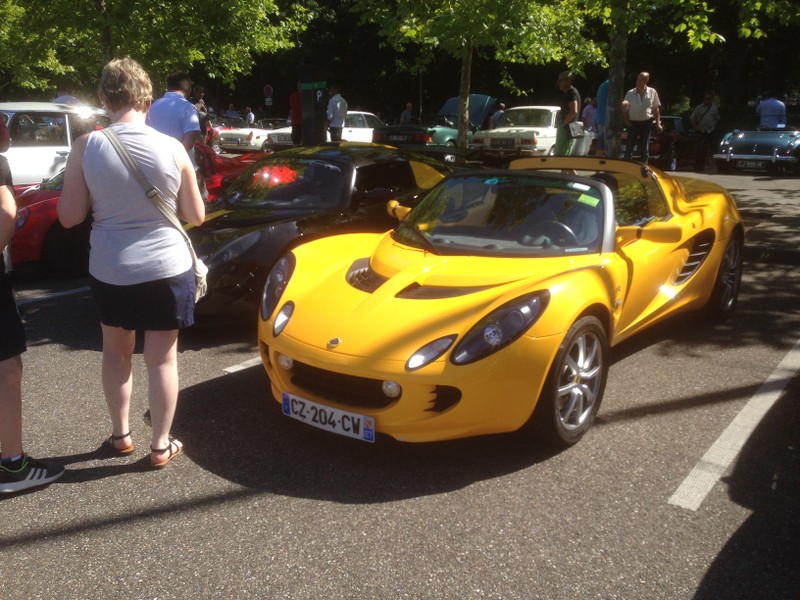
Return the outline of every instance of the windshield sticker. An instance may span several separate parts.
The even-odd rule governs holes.
[[[585,204],[593,208],[597,207],[599,203],[599,199],[585,194],[581,194],[577,201],[581,203]]]
[[[496,177],[485,180],[484,183],[487,185],[495,185],[499,183],[499,178]]]

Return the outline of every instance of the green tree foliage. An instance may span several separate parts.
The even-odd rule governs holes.
[[[615,156],[619,153],[619,136],[622,121],[621,104],[624,93],[628,38],[651,25],[654,20],[666,24],[665,48],[671,44],[671,39],[684,39],[691,49],[698,50],[707,44],[726,43],[726,36],[720,33],[719,22],[716,18],[719,11],[736,14],[738,26],[735,33],[739,37],[761,37],[765,36],[764,21],[786,25],[800,23],[800,10],[795,0],[581,0],[587,18],[600,21],[608,30],[608,41],[607,52],[609,68],[609,77],[607,133],[609,137],[610,155]]]
[[[603,61],[602,54],[597,44],[582,34],[584,15],[573,2],[524,0],[353,0],[354,9],[360,13],[364,21],[378,24],[387,43],[398,50],[404,50],[410,46],[419,48],[417,68],[423,68],[436,51],[441,51],[461,60],[461,73],[458,147],[466,147],[468,123],[468,97],[470,89],[472,59],[475,52],[490,53],[500,63],[546,64],[552,62],[563,62],[579,69],[587,63]]]
[[[32,89],[54,89],[68,80],[71,87],[91,89],[102,66],[111,58],[128,55],[141,62],[156,81],[160,81],[171,71],[202,66],[210,77],[229,83],[251,70],[254,55],[276,51],[294,45],[296,34],[305,28],[314,14],[301,3],[281,2],[277,0],[195,0],[191,2],[171,0],[0,0],[0,7],[3,17],[0,27],[0,73],[18,87]]]

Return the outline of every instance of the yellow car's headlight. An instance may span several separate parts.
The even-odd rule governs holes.
[[[293,253],[290,252],[285,255],[275,264],[267,278],[262,296],[261,309],[261,318],[266,321],[272,314],[277,306],[294,271],[296,263],[296,259]]]
[[[489,313],[474,326],[469,331],[454,349],[451,355],[451,362],[457,365],[465,365],[481,359],[505,347],[517,339],[535,323],[548,305],[550,296],[549,291],[538,291],[516,299]]]
[[[421,368],[437,359],[449,349],[457,337],[456,335],[445,336],[427,344],[418,350],[410,357],[405,366],[408,371],[412,371]]]

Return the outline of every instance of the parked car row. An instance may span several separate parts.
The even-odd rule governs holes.
[[[377,116],[372,113],[360,111],[348,111],[346,115],[342,133],[342,141],[351,142],[371,142],[373,138],[373,130],[384,126],[383,122]],[[274,130],[267,134],[266,148],[276,150],[286,149],[293,146],[291,124]],[[326,142],[331,140],[328,133]]]

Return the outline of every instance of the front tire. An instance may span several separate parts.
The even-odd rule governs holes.
[[[609,350],[607,334],[600,320],[592,316],[585,316],[574,323],[567,333],[558,351],[529,424],[529,431],[539,439],[550,445],[563,448],[573,445],[581,439],[593,422],[601,403],[607,379]]]

